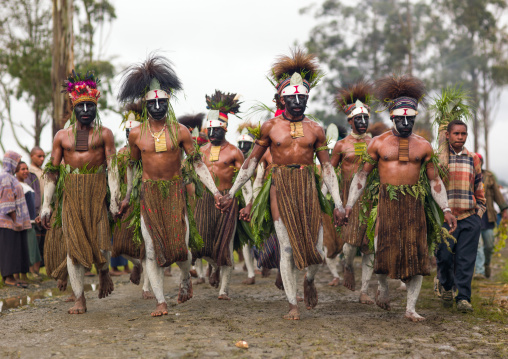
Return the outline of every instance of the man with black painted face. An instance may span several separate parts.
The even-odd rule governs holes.
[[[286,111],[280,115],[267,121],[262,125],[260,137],[256,142],[250,156],[243,165],[235,183],[227,195],[221,199],[221,208],[225,210],[231,206],[235,192],[241,188],[244,183],[249,183],[261,159],[269,147],[273,160],[270,193],[269,198],[272,218],[280,245],[281,254],[280,267],[284,288],[289,304],[289,313],[283,317],[289,320],[301,319],[296,295],[297,289],[297,269],[303,270],[308,267],[304,285],[304,299],[307,309],[315,308],[318,301],[314,278],[323,260],[323,232],[321,220],[321,211],[314,172],[315,168],[314,159],[315,153],[322,165],[324,180],[329,188],[336,206],[334,213],[336,225],[342,222],[344,213],[335,172],[330,163],[324,130],[318,123],[309,119],[304,115],[310,89],[318,83],[321,76],[316,56],[296,48],[290,56],[281,56],[272,68],[272,75],[280,100]]]
[[[248,134],[243,134],[238,138],[237,143],[238,141],[238,147],[242,153],[243,153],[245,157],[249,152],[254,144],[254,139]]]
[[[204,193],[202,197],[197,202],[195,212],[195,219],[199,232],[205,244],[201,250],[193,253],[195,258],[203,258],[211,265],[212,269],[209,273],[209,283],[216,288],[220,286],[218,300],[230,300],[229,293],[229,283],[234,263],[233,252],[233,243],[238,217],[238,203],[236,199],[232,209],[222,212],[216,208],[213,199],[208,193]],[[226,194],[233,185],[233,179],[235,172],[239,170],[244,161],[243,153],[235,146],[227,141],[226,137],[229,113],[239,113],[239,103],[235,94],[226,93],[216,90],[212,96],[206,96],[207,106],[210,110],[205,122],[210,142],[200,148],[205,163],[221,194]],[[246,203],[250,202],[252,194],[252,188],[248,184],[243,192]]]
[[[346,87],[339,89],[336,99],[337,108],[345,113],[352,130],[348,136],[336,143],[331,156],[331,164],[336,168],[340,168],[341,178],[341,198],[347,202],[352,180],[361,165],[361,159],[372,139],[366,132],[369,124],[370,108],[369,104],[372,97],[373,88],[370,82],[361,80]],[[369,249],[368,242],[366,235],[367,223],[359,218],[363,207],[359,201],[353,208],[353,212],[349,217],[349,224],[342,229],[341,235],[344,242],[343,251],[345,257],[344,276],[343,286],[353,291],[356,289],[353,261],[359,248],[361,248],[362,256],[362,281],[359,302],[365,304],[373,304],[374,302],[368,294],[368,286],[372,275],[374,255]],[[361,217],[367,219],[370,213],[370,204],[366,204],[369,208]]]
[[[366,160],[362,170],[356,174],[352,182],[346,207],[346,218],[351,219],[353,207],[365,189],[368,175],[378,166],[380,182],[376,233],[374,244],[376,253],[373,271],[378,275],[379,286],[376,296],[376,304],[386,310],[391,310],[389,298],[387,278],[400,279],[407,283],[407,303],[405,317],[414,322],[426,320],[414,310],[421,287],[423,275],[430,275],[430,270],[427,240],[427,227],[423,199],[408,191],[408,186],[418,186],[422,167],[426,165],[425,173],[430,183],[432,196],[443,212],[446,223],[450,225],[450,233],[455,230],[457,223],[448,206],[448,201],[444,185],[436,169],[431,161],[433,150],[429,142],[423,138],[412,133],[414,119],[417,114],[418,102],[424,97],[425,87],[422,81],[410,75],[390,76],[378,80],[375,85],[377,96],[390,112],[390,118],[394,124],[392,130],[374,138],[368,146]]]
[[[87,310],[84,289],[84,278],[85,268],[90,269],[94,262],[99,272],[99,299],[110,295],[114,288],[109,273],[109,265],[111,253],[111,237],[106,204],[107,183],[111,194],[110,212],[114,215],[118,212],[119,190],[119,182],[117,168],[113,159],[116,151],[112,131],[97,122],[97,101],[100,95],[94,75],[87,73],[84,78],[73,71],[71,78],[64,84],[73,104],[73,115],[70,128],[59,130],[54,139],[50,163],[47,171],[41,220],[46,229],[50,229],[51,205],[60,171],[59,167],[63,158],[72,173],[67,174],[64,187],[64,198],[62,212],[62,229],[68,248],[67,267],[73,292],[76,299],[73,307],[69,309],[68,314],[84,314]],[[73,173],[84,169],[86,174]]]

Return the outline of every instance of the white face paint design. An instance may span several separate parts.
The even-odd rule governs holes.
[[[156,98],[156,109],[159,109],[158,98]]]
[[[86,102],[84,102],[84,112],[86,112],[87,111]]]
[[[405,122],[406,127],[408,123],[407,122],[407,116],[404,116]]]

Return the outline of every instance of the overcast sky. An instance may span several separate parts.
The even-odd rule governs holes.
[[[103,50],[106,57],[112,59],[118,70],[134,62],[142,62],[151,51],[158,50],[175,64],[175,70],[183,83],[184,91],[178,95],[178,100],[174,105],[176,116],[206,111],[205,94],[211,94],[215,89],[242,94],[244,105],[240,108],[244,113],[256,100],[272,106],[274,89],[265,77],[275,57],[281,54],[287,54],[296,41],[302,43],[307,39],[309,31],[317,23],[310,15],[299,15],[299,9],[308,5],[311,1],[297,0],[280,0],[236,1],[230,0],[200,1],[151,1],[115,0],[117,18],[113,24]],[[505,162],[508,127],[508,123],[505,119],[508,112],[508,91],[504,91],[490,136],[491,169],[500,177],[508,181],[508,167]],[[112,130],[117,138],[125,138],[119,126],[121,119],[118,114],[102,115],[103,123]],[[32,122],[32,114],[23,103],[15,103],[13,111],[14,119],[24,118]],[[231,118],[227,139],[233,143],[237,137],[236,128],[241,119]],[[48,151],[52,148],[51,130],[49,125],[42,134],[42,147]],[[20,150],[7,132],[3,140],[7,149]],[[472,149],[474,141],[470,138],[465,146]],[[308,111],[312,112],[312,95],[311,91]],[[118,77],[113,91],[116,98],[118,87]],[[33,141],[27,137],[27,144],[31,146]]]

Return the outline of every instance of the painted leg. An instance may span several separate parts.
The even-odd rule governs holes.
[[[109,272],[111,253],[110,251],[101,251],[107,262],[101,268],[97,268],[99,272],[99,293],[98,295],[99,299],[104,298],[111,294],[114,289],[114,285]]]
[[[195,267],[197,274],[198,277],[195,283],[197,285],[205,283],[205,274],[203,268],[203,263],[201,258],[198,258],[195,263]]]
[[[141,215],[141,228],[145,246],[146,256],[145,263],[145,268],[157,302],[156,309],[150,314],[153,316],[160,316],[168,314],[167,307],[163,292],[163,288],[164,270],[156,262],[153,242],[146,228],[143,217]]]
[[[378,282],[378,289],[376,293],[376,304],[381,308],[387,310],[391,310],[389,295],[388,284],[387,279],[387,275],[377,274]],[[377,234],[374,239],[375,252],[377,250]]]
[[[142,262],[142,267],[140,266],[141,268],[145,268],[145,269],[142,273],[143,281],[142,298],[148,300],[155,299],[155,297],[152,293],[150,289],[150,281],[148,275],[148,271],[146,270],[146,260],[145,258]]]
[[[284,319],[293,320],[300,320],[300,315],[297,304],[296,293],[297,286],[296,277],[296,269],[293,257],[293,252],[291,247],[287,230],[280,219],[273,222],[279,241],[281,250],[280,271],[284,288],[289,304],[290,309],[288,314],[284,316]]]
[[[67,267],[70,281],[72,289],[74,294],[75,300],[74,306],[68,310],[68,314],[83,314],[87,311],[85,295],[84,294],[84,277],[85,269],[80,263],[74,264],[71,258],[67,255]]]
[[[407,303],[405,317],[410,320],[414,322],[419,322],[425,320],[425,318],[419,315],[415,310],[416,302],[418,298],[422,284],[423,276],[418,275],[411,278],[407,285]]]
[[[218,300],[231,300],[228,295],[229,289],[229,285],[232,271],[234,267],[233,247],[234,237],[230,238],[230,245],[229,252],[232,263],[232,266],[221,266],[221,283]],[[236,228],[233,232],[233,237],[236,230]]]
[[[192,253],[188,250],[188,257],[186,261],[177,262],[181,272],[180,277],[180,285],[179,292],[177,300],[178,304],[182,303],[192,298],[193,294],[192,284],[190,272],[192,260]],[[186,244],[186,248],[188,248],[189,238],[189,225],[187,216],[185,217],[186,225],[186,235],[185,240]]]
[[[315,264],[308,267],[306,275],[304,279],[304,300],[307,310],[313,309],[317,305],[318,301],[318,295],[317,290],[315,286],[315,276],[318,271],[320,266],[319,264]],[[322,258],[324,257],[323,244],[323,227],[321,226],[318,233],[318,240],[316,248]]]
[[[142,267],[141,262],[139,259],[124,255],[125,258],[133,263],[133,265],[134,265],[129,278],[132,284],[139,285],[140,283],[142,272]]]
[[[254,264],[253,259],[251,253],[250,246],[246,243],[242,248],[242,252],[244,257],[245,263],[247,270],[248,274],[248,278],[241,283],[249,285],[255,284],[255,279]]]
[[[363,254],[362,259],[362,283],[360,297],[359,301],[363,304],[374,304],[374,302],[368,294],[369,283],[371,279],[373,271],[374,261],[374,253],[370,254]]]
[[[331,273],[333,277],[333,280],[328,283],[329,286],[337,286],[340,284],[341,278],[338,272],[337,267],[339,263],[339,255],[334,258],[328,258],[326,257],[327,249],[326,247],[324,248],[325,252],[325,258],[326,264]]]
[[[354,267],[353,263],[358,248],[346,242],[343,247],[343,251],[345,259],[344,272],[344,280],[343,285],[350,290],[355,291],[355,284]]]

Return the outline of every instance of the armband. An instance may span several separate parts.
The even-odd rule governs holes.
[[[330,149],[327,147],[329,146],[324,145],[326,146],[322,146],[315,149],[315,152],[318,152]]]

